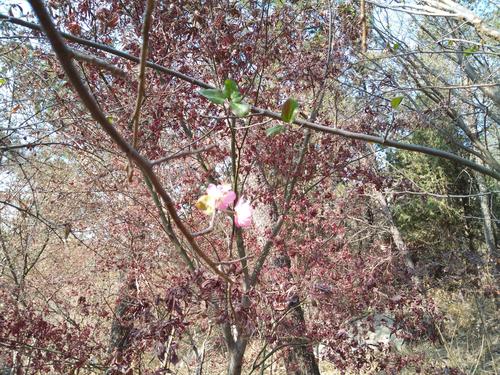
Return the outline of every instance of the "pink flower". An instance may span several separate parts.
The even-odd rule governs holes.
[[[207,194],[200,197],[197,202],[195,206],[203,212],[208,215],[212,214],[216,209],[221,210],[221,211],[226,210],[229,205],[233,203],[236,198],[235,192],[231,190],[230,184],[225,184],[219,185],[209,184],[207,190]]]
[[[236,196],[235,192],[231,190],[231,186],[228,184],[215,185],[210,183],[206,190],[206,194],[200,197],[195,205],[200,210],[207,215],[215,214],[215,210],[223,211],[227,209],[230,205],[234,203]],[[253,209],[248,200],[247,202],[242,196],[238,201],[234,208],[234,221],[236,226],[240,228],[246,228],[252,225],[252,219]]]
[[[211,196],[214,199],[216,208],[221,211],[227,209],[228,206],[233,203],[236,198],[235,192],[231,190],[231,186],[229,184],[225,184],[219,185],[209,184],[207,191],[207,195]]]
[[[240,228],[245,228],[249,227],[252,223],[252,219],[253,209],[248,201],[247,202],[242,196],[238,201],[234,209],[235,213],[234,220],[235,218],[235,225]]]

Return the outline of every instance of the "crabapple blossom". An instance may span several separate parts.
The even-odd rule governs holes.
[[[226,209],[229,205],[233,203],[236,198],[235,192],[231,190],[231,186],[229,184],[225,184],[219,185],[209,184],[207,191],[207,195],[214,197],[215,201],[216,208],[222,211]]]
[[[236,198],[235,192],[231,190],[230,184],[223,184],[219,185],[209,184],[207,190],[207,194],[200,197],[197,202],[195,206],[207,215],[211,214],[217,209],[222,211],[226,209],[229,205],[233,203]]]
[[[235,213],[234,217],[236,226],[241,228],[245,228],[249,227],[252,223],[252,219],[253,209],[248,201],[247,202],[242,196],[238,201],[234,209]]]

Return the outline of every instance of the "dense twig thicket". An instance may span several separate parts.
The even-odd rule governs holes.
[[[497,293],[498,251],[499,111],[497,32],[488,23],[490,9],[440,0],[392,5],[369,1],[164,1],[30,0],[30,7],[14,4],[1,10],[0,92],[3,105],[0,138],[0,372],[13,373],[290,374],[351,373],[496,373],[493,300]],[[472,359],[459,360],[462,340],[471,345]],[[447,361],[431,359],[445,350]],[[472,317],[464,324],[461,315]]]

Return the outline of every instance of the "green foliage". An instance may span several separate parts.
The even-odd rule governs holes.
[[[447,161],[425,155],[413,153],[406,153],[397,151],[390,155],[389,159],[392,165],[403,172],[406,183],[411,185],[405,190],[417,191],[422,194],[416,195],[400,195],[393,206],[393,212],[395,220],[409,246],[413,250],[418,261],[422,261],[426,264],[445,264],[450,251],[454,251],[458,264],[448,265],[450,269],[462,267],[466,261],[462,253],[478,250],[474,244],[481,241],[481,229],[479,221],[466,220],[463,216],[480,216],[477,199],[447,198],[451,194],[460,195],[469,194],[473,188],[473,181],[455,165]],[[425,144],[443,149],[450,149],[434,130],[424,129],[415,132],[409,141],[421,144]]]
[[[401,103],[404,98],[405,97],[400,96],[398,97],[394,97],[391,101],[391,106],[393,109],[397,109]]]
[[[250,111],[250,105],[246,103],[241,103],[231,102],[230,105],[231,110],[235,116],[239,117],[243,117],[247,115]]]
[[[270,137],[274,136],[283,132],[285,128],[281,125],[277,125],[270,128],[266,129],[266,134],[269,138]]]
[[[473,46],[468,48],[463,51],[464,52],[464,56],[470,56],[472,55],[479,50],[479,47],[476,45]]]
[[[283,104],[282,108],[281,117],[284,122],[288,123],[292,123],[295,119],[298,112],[298,106],[299,108],[298,102],[294,99],[290,98]]]
[[[243,97],[242,96],[235,81],[228,79],[224,82],[224,89],[209,89],[199,90],[198,93],[210,101],[215,104],[222,105],[228,100],[231,111],[235,116],[240,117],[244,117],[250,113],[251,107],[249,104],[241,102]]]
[[[198,93],[206,98],[210,101],[216,104],[224,104],[226,98],[224,92],[218,89],[206,89],[198,91]]]
[[[236,82],[232,80],[228,79],[224,81],[224,97],[230,99],[233,93],[238,93],[239,95],[239,91]]]

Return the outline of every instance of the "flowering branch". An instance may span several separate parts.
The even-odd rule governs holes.
[[[119,148],[123,152],[138,166],[149,179],[151,184],[162,199],[172,219],[177,227],[186,239],[195,253],[200,256],[212,271],[229,283],[233,282],[228,276],[218,269],[216,265],[201,249],[189,230],[184,224],[180,218],[175,207],[173,200],[163,187],[153,170],[153,166],[148,160],[138,153],[136,149],[125,140],[109,121],[94,98],[85,86],[73,64],[71,53],[56,29],[42,1],[40,0],[30,0],[30,3],[38,18],[47,37],[50,42],[55,53],[68,78],[81,100],[96,122],[100,124],[102,128]]]

